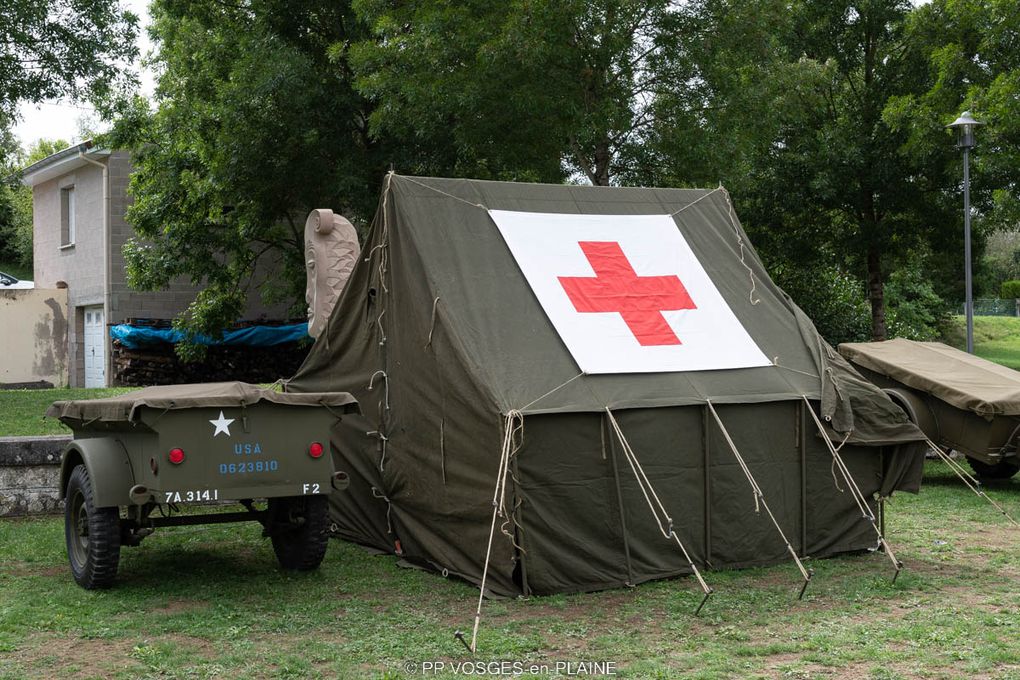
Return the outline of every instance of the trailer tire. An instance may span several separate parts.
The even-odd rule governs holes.
[[[990,465],[969,456],[966,457],[971,467],[979,478],[983,480],[1002,480],[1012,478],[1020,469],[1020,464],[1012,461],[1000,461],[996,464]]]
[[[99,589],[111,586],[116,576],[120,553],[120,520],[118,507],[95,508],[93,488],[86,466],[79,464],[72,470],[67,483],[65,499],[65,539],[72,575],[77,584],[86,589]]]
[[[269,513],[273,524],[271,539],[275,554],[280,564],[285,570],[310,571],[319,567],[326,553],[330,523],[327,496],[317,495],[269,499]]]

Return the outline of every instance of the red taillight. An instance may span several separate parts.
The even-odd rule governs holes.
[[[168,457],[170,462],[174,464],[181,464],[185,459],[185,455],[183,450],[179,448],[175,448],[170,450]]]
[[[309,447],[309,455],[314,458],[320,458],[324,452],[324,448],[322,444],[317,442],[313,442]]]

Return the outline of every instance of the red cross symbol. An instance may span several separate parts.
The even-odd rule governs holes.
[[[660,276],[638,276],[631,265],[618,242],[604,242],[584,241],[579,244],[595,273],[596,277],[557,277],[578,313],[619,313],[641,346],[672,345],[682,344],[680,340],[662,315],[662,311],[672,310],[697,309],[680,279],[676,275]]]

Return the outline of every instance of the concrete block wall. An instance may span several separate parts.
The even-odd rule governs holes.
[[[133,201],[127,190],[133,169],[128,151],[113,151],[109,157],[110,207],[110,250],[109,259],[111,270],[109,324],[121,323],[130,318],[170,319],[182,312],[194,298],[199,288],[185,281],[174,282],[167,291],[145,292],[133,290],[128,286],[125,273],[126,265],[122,250],[127,241],[135,235],[126,218],[126,213]]]
[[[0,437],[0,517],[61,512],[63,508],[59,486],[59,471],[61,453],[71,438],[68,434],[42,437]]]

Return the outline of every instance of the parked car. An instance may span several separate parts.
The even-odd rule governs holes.
[[[23,289],[30,289],[34,288],[34,281],[28,281],[20,280],[13,276],[4,272],[0,271],[0,290]]]

